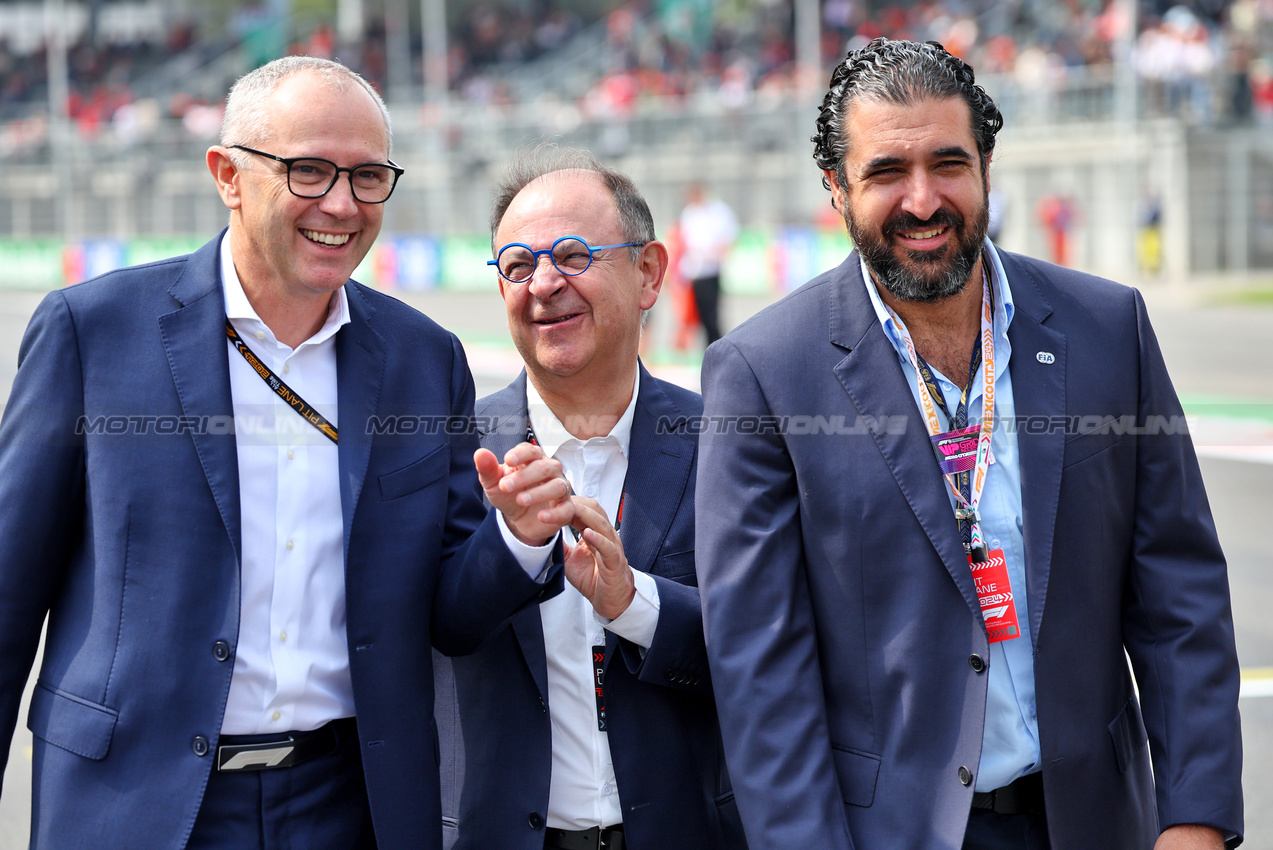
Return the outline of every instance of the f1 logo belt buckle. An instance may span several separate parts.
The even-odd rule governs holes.
[[[271,742],[256,744],[222,745],[217,748],[217,770],[222,771],[264,770],[275,768],[289,767],[296,761],[296,743],[290,739],[286,742]]]

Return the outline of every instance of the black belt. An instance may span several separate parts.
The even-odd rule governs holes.
[[[1036,772],[1021,777],[1006,786],[987,792],[975,792],[971,804],[973,808],[991,810],[1001,814],[1041,814],[1045,812],[1042,773]]]
[[[294,731],[273,735],[221,735],[217,749],[216,768],[221,771],[254,771],[291,767],[334,752],[343,740],[356,740],[356,721],[351,717],[331,721],[314,731]]]
[[[546,827],[544,847],[548,850],[626,850],[622,824],[617,824],[606,828],[596,827],[586,830],[572,831]]]

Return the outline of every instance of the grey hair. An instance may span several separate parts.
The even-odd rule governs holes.
[[[512,159],[501,182],[497,185],[492,207],[490,226],[493,253],[497,248],[495,241],[496,233],[512,201],[527,185],[543,176],[557,172],[577,170],[597,174],[615,202],[624,241],[639,242],[642,246],[656,239],[654,222],[647,202],[630,177],[598,161],[589,151],[559,148],[555,145],[541,145],[532,149],[519,150]],[[643,247],[638,246],[627,249],[634,263],[639,259]]]
[[[270,139],[272,130],[267,101],[281,83],[297,73],[310,72],[319,75],[325,84],[342,93],[357,85],[369,94],[381,113],[390,149],[392,149],[392,127],[388,109],[378,92],[360,75],[338,62],[311,56],[288,56],[270,62],[241,77],[229,91],[219,141],[224,146],[239,144],[255,147],[264,146]],[[246,167],[250,157],[237,150],[229,154],[237,167]]]
[[[844,162],[849,143],[845,124],[848,110],[856,100],[868,100],[906,106],[924,99],[960,98],[969,106],[972,134],[976,142],[984,175],[995,146],[996,136],[1004,122],[1001,112],[983,88],[975,83],[975,75],[971,66],[949,53],[937,42],[920,43],[877,38],[858,50],[851,51],[834,70],[816,122],[817,133],[810,139],[814,144],[814,158],[819,168],[836,174],[839,185],[846,189]],[[825,188],[831,188],[824,174],[822,182]]]

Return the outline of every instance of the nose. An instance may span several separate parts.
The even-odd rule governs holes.
[[[359,210],[359,205],[353,194],[351,176],[347,173],[342,173],[338,175],[335,185],[320,199],[319,207],[325,212],[338,218],[348,218],[357,214]]]
[[[907,183],[905,195],[903,199],[902,209],[911,214],[922,221],[926,221],[943,205],[937,182],[929,175],[921,171],[911,176]]]
[[[528,283],[529,292],[538,300],[547,300],[564,289],[567,284],[567,277],[560,272],[547,254],[542,254],[535,258],[536,266],[533,274]]]

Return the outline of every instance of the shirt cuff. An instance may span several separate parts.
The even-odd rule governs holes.
[[[605,618],[594,612],[597,622],[606,629],[644,649],[648,649],[652,644],[657,627],[660,604],[657,584],[653,577],[641,571],[632,570],[635,592],[633,599],[625,611],[618,617],[612,620]]]
[[[528,576],[538,583],[543,584],[546,579],[546,571],[551,558],[553,547],[560,533],[555,535],[543,546],[531,546],[518,539],[508,527],[502,512],[496,511],[497,523],[506,546]]]

